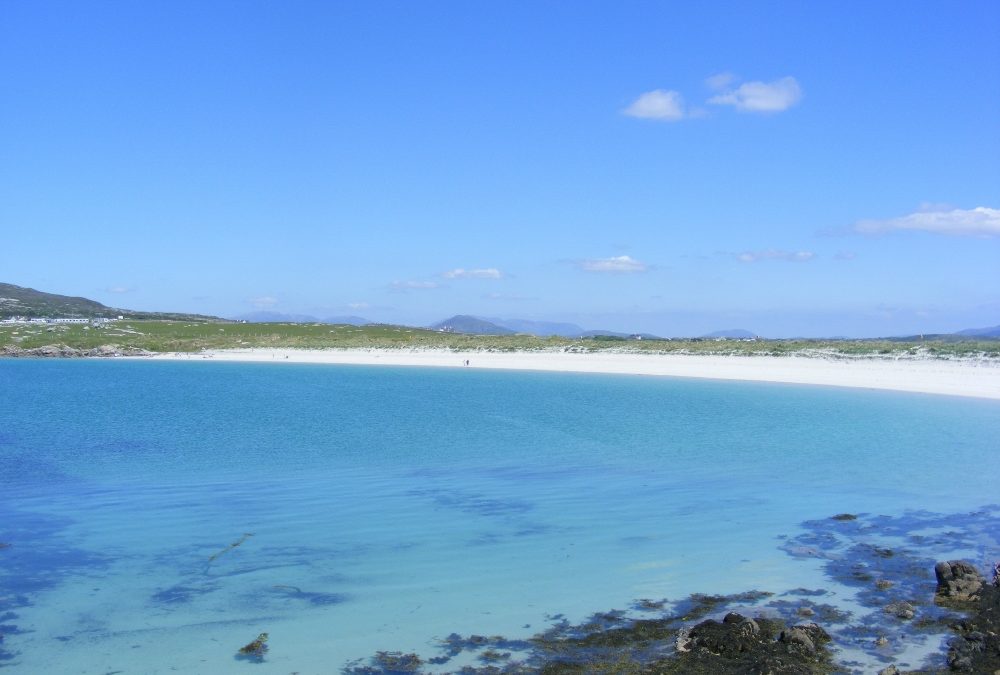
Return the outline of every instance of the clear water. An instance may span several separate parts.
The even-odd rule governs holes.
[[[803,386],[600,375],[272,364],[0,360],[0,543],[0,670],[29,673],[187,672],[330,673],[382,649],[437,655],[438,640],[452,633],[526,637],[549,626],[557,614],[573,621],[644,598],[681,599],[694,592],[724,593],[832,587],[819,560],[789,555],[781,546],[806,521],[845,512],[899,516],[913,510],[961,514],[994,502],[1000,470],[1000,403],[973,399]],[[956,557],[998,556],[997,542],[984,534],[954,544]],[[237,660],[235,651],[262,631],[270,634],[270,650],[262,664]],[[829,594],[846,607],[852,599],[846,590]]]

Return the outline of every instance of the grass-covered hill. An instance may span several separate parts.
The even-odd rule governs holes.
[[[220,320],[213,317],[179,313],[139,312],[125,309],[109,307],[98,302],[86,298],[54,294],[6,283],[0,283],[0,320],[16,316],[32,318],[113,318],[121,316],[131,319],[163,320],[168,319],[201,321]]]

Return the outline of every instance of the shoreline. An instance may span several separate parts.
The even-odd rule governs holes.
[[[716,356],[598,352],[581,353],[563,352],[509,352],[453,351],[441,349],[254,349],[210,350],[197,353],[162,353],[124,358],[163,360],[198,360],[343,365],[378,365],[412,367],[463,368],[634,375],[828,386],[910,392],[1000,400],[1000,364],[987,361],[952,361],[931,359],[887,360],[868,358],[851,360],[804,356]]]

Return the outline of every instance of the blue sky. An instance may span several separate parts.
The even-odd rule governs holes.
[[[454,314],[574,321],[588,327],[688,336],[738,326],[769,336],[831,335],[867,336],[945,331],[1000,324],[1000,3],[984,2],[697,3],[521,2],[171,2],[131,3],[3,3],[0,7],[0,281],[93,298],[114,306],[233,315],[262,309],[425,325]]]

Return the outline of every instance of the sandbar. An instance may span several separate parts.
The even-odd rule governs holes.
[[[163,353],[148,357],[154,359],[361,365],[547,371],[658,376],[818,385],[902,391],[1000,400],[1000,361],[993,359],[950,360],[929,358],[893,359],[798,356],[762,356],[694,355],[651,353],[538,351],[526,352],[456,351],[438,349],[253,349],[209,350],[197,353]]]

